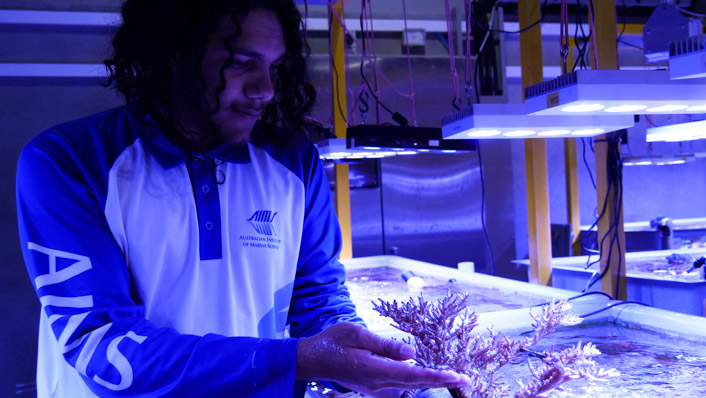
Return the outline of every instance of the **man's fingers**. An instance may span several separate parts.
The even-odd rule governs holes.
[[[379,356],[396,360],[405,360],[413,358],[416,352],[414,347],[408,344],[402,342],[384,338],[366,330],[362,330],[359,336],[359,348],[368,350],[373,353]]]
[[[375,389],[388,388],[419,389],[433,387],[440,387],[455,388],[469,386],[471,382],[467,376],[450,371],[443,371],[435,370],[418,366],[405,362],[395,361],[380,357],[368,354],[368,357],[364,361],[364,366],[359,367],[359,371],[363,373],[359,375],[359,379],[369,381],[368,386]],[[362,351],[357,351],[352,355],[367,355]]]

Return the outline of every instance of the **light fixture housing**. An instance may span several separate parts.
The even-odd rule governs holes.
[[[348,149],[365,150],[369,148],[379,148],[379,150],[401,153],[413,151],[419,153],[441,153],[445,154],[475,151],[477,147],[477,141],[470,139],[449,141],[443,140],[441,128],[417,127],[386,126],[373,125],[360,125],[347,128],[347,145]]]
[[[525,104],[474,104],[455,113],[445,116],[442,120],[442,133],[444,139],[504,139],[585,137],[598,135],[634,126],[634,117],[630,115],[609,114],[601,115],[526,115]]]
[[[706,120],[700,120],[691,122],[681,123],[649,128],[646,131],[646,142],[668,142],[691,141],[706,138]]]
[[[682,164],[694,161],[696,157],[692,154],[688,155],[679,155],[657,156],[627,156],[622,158],[622,166],[636,166],[657,165],[657,166]]]
[[[706,79],[686,79],[672,80],[668,71],[658,70],[579,70],[548,81],[529,86],[525,90],[525,103],[527,112],[534,115],[625,114],[693,114],[706,112]]]
[[[477,142],[471,139],[448,141],[442,140],[440,128],[386,126],[370,125],[359,125],[347,129],[347,138],[333,138],[320,141],[316,143],[321,160],[341,163],[362,161],[368,159],[375,159],[418,154],[422,153],[449,154],[469,152],[477,149]]]
[[[371,147],[355,149],[348,149],[346,143],[346,138],[332,138],[322,140],[316,143],[319,152],[320,160],[338,163],[345,163],[361,161],[368,159],[376,159],[395,156],[400,156],[410,154],[416,154],[416,152],[390,151],[376,147]]]
[[[669,48],[669,71],[672,79],[696,78],[701,78],[706,77],[706,36],[702,35],[690,37],[670,43]]]

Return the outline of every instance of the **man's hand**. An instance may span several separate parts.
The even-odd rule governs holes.
[[[415,353],[414,347],[397,341],[385,339],[370,332],[358,324],[342,323],[332,326],[318,334],[300,341],[297,352],[296,379],[309,381],[316,380],[324,380],[335,381],[355,389],[355,386],[361,386],[373,391],[389,388],[410,389],[408,390],[434,387],[456,388],[468,386],[470,382],[467,376],[448,371],[438,371],[403,362],[413,357]]]

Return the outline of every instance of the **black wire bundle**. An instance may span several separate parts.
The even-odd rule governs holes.
[[[588,264],[586,268],[591,266],[600,262],[605,252],[604,245],[610,235],[610,239],[607,251],[608,259],[608,264],[600,273],[597,278],[592,278],[587,285],[583,292],[590,290],[588,289],[604,277],[608,272],[610,268],[610,262],[614,250],[617,246],[618,262],[618,274],[620,274],[623,254],[620,245],[618,233],[622,210],[623,193],[622,186],[622,161],[620,157],[620,146],[622,141],[622,137],[626,132],[626,130],[621,130],[604,136],[608,138],[600,139],[607,141],[608,145],[607,168],[606,180],[608,185],[603,203],[602,209],[599,216],[589,230],[593,230],[601,219],[606,215],[611,192],[613,192],[613,222],[600,240],[599,249],[599,256],[597,260]],[[616,285],[615,297],[617,297],[620,290],[620,279]]]

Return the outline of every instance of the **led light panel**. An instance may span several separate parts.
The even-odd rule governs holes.
[[[335,139],[327,139],[316,143],[322,161],[345,162],[358,161],[366,159],[377,159],[386,157],[410,155],[416,154],[418,152],[400,150],[396,151],[384,149],[380,147],[368,147],[349,149],[346,145],[346,139],[341,138]]]
[[[376,159],[388,157],[412,155],[421,153],[450,154],[470,152],[476,150],[477,146],[476,141],[471,139],[450,141],[442,140],[440,128],[386,126],[367,125],[362,125],[347,128],[347,139],[327,139],[316,143],[322,161],[343,162],[352,162],[367,159]]]
[[[568,137],[585,137],[598,135],[634,126],[634,117],[630,115],[613,114],[595,115],[526,115],[524,104],[474,104],[456,113],[445,116],[442,120],[442,132],[444,139],[502,139]]]
[[[656,165],[658,166],[684,164],[684,163],[694,161],[695,159],[694,155],[677,155],[675,156],[641,156],[623,157],[622,162],[623,166],[633,166]]]
[[[689,122],[657,127],[648,128],[647,131],[646,142],[658,142],[660,141],[667,142],[689,141],[706,138],[706,120],[700,120],[702,121]]]
[[[347,128],[347,148],[362,150],[368,148],[377,148],[381,150],[402,153],[406,152],[429,153],[442,153],[447,154],[474,151],[477,147],[477,142],[469,137],[464,140],[456,140],[450,141],[442,139],[442,129],[438,128],[367,125],[360,125]]]
[[[530,86],[525,89],[525,105],[528,113],[538,115],[567,115],[640,114],[689,114],[706,112],[706,79],[686,79],[672,80],[668,71],[656,70],[579,70],[559,77],[555,79]]]
[[[700,35],[690,37],[685,39],[670,43],[669,50],[669,68],[671,79],[696,78],[701,78],[706,77],[706,36]]]

